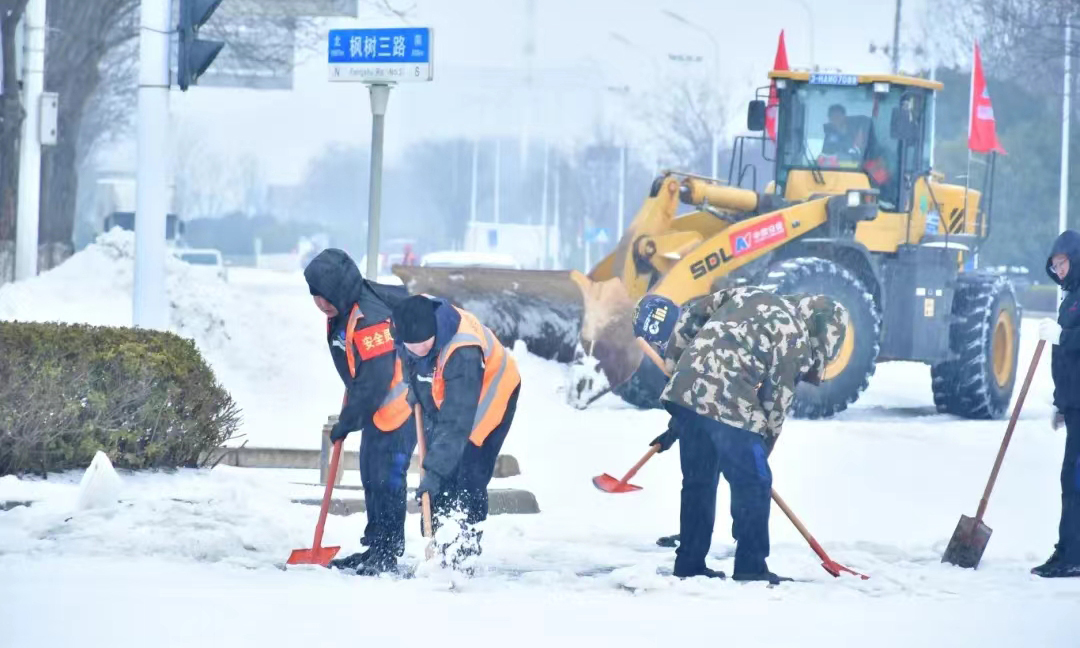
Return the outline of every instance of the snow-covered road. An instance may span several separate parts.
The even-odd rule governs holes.
[[[423,571],[414,580],[366,579],[315,568],[278,569],[292,548],[309,547],[317,509],[289,503],[293,487],[276,471],[228,468],[167,474],[124,474],[119,504],[102,510],[74,511],[80,474],[55,475],[46,481],[0,477],[0,500],[36,501],[0,514],[0,646],[377,646],[580,645],[653,646],[675,642],[765,646],[1080,646],[1080,579],[1047,581],[1027,573],[1053,550],[1060,502],[1058,478],[1065,434],[1049,430],[1051,384],[1047,358],[1040,367],[985,517],[994,533],[978,571],[940,564],[941,553],[961,514],[973,515],[1006,423],[965,421],[934,413],[927,367],[910,364],[882,364],[857,406],[830,421],[790,421],[771,459],[776,488],[834,559],[872,576],[831,578],[778,508],[772,508],[772,570],[806,581],[776,587],[661,577],[657,568],[670,568],[674,552],[655,546],[657,536],[678,532],[678,450],[654,458],[634,480],[643,491],[612,496],[593,489],[590,479],[601,472],[622,475],[667,423],[662,412],[639,412],[608,396],[584,412],[568,407],[559,391],[565,367],[520,354],[524,384],[518,416],[503,451],[519,458],[523,474],[492,485],[534,491],[543,512],[532,516],[495,516],[488,521],[478,575],[448,590],[448,574]],[[317,444],[317,427],[337,403],[339,388],[325,353],[322,329],[299,276],[252,274],[208,293],[229,340],[190,330],[227,386],[253,414],[244,429],[252,445],[279,445],[314,418],[299,447]],[[70,283],[93,279],[62,268],[39,278],[30,303],[13,287],[0,287],[0,318],[122,320],[123,281],[105,285],[96,302]],[[720,486],[711,566],[731,572],[733,550],[726,485]],[[325,543],[357,551],[364,515],[330,518]],[[409,516],[407,562],[424,555],[417,516]],[[1034,321],[1026,320],[1020,355],[1022,376],[1034,348]],[[204,304],[187,288],[172,301]],[[254,348],[272,348],[267,357],[248,358]],[[260,331],[260,341],[247,340],[245,330]]]

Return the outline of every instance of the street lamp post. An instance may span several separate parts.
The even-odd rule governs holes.
[[[720,56],[718,42],[710,31],[688,20],[682,16],[672,11],[665,9],[661,11],[671,19],[702,33],[709,39],[713,47],[714,79],[715,85],[712,96],[719,92],[720,82]],[[717,107],[716,122],[711,130],[711,177],[718,178],[718,157],[720,120],[719,115],[719,107]]]

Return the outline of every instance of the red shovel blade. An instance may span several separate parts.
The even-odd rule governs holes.
[[[319,565],[326,568],[340,550],[340,547],[319,547],[310,549],[297,549],[292,551],[286,563],[290,565],[310,564]]]
[[[863,580],[868,580],[869,576],[856,572],[847,567],[836,562],[830,560],[822,563],[823,568],[835,577],[839,577],[841,572],[846,572],[859,577]]]
[[[641,490],[642,487],[627,483],[623,483],[618,479],[606,473],[593,478],[593,484],[600,490],[610,493],[623,493]]]

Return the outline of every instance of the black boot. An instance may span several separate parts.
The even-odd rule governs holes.
[[[680,541],[680,534],[675,534],[675,535],[660,537],[656,542],[657,545],[662,547],[669,548],[673,548],[677,547]]]
[[[792,582],[792,578],[779,576],[767,570],[763,572],[753,573],[734,573],[732,577],[735,582],[751,582],[760,581],[767,582],[771,585],[777,585],[783,582]]]
[[[1036,567],[1031,570],[1032,574],[1045,578],[1080,577],[1080,564],[1066,561],[1062,559],[1056,548],[1050,558],[1043,564]]]
[[[380,573],[396,570],[397,566],[396,557],[393,552],[380,547],[373,547],[362,553],[355,553],[345,558],[331,561],[329,566],[334,568],[351,571],[359,575],[376,575]]]
[[[725,579],[726,575],[723,571],[715,570],[705,567],[701,567],[701,568],[688,571],[681,571],[677,569],[673,571],[673,575],[681,579],[703,576],[708,578]]]

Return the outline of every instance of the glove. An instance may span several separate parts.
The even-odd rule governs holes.
[[[1039,338],[1055,345],[1059,344],[1062,327],[1053,320],[1048,318],[1045,318],[1040,321],[1039,328]]]
[[[667,450],[669,450],[678,439],[678,433],[673,424],[669,422],[668,429],[663,433],[650,442],[650,446],[656,445],[660,446],[658,453],[661,453]]]
[[[346,429],[341,420],[335,423],[329,434],[329,437],[332,443],[340,440],[344,440],[351,431]]]
[[[426,472],[420,482],[416,490],[415,497],[418,502],[422,501],[422,495],[426,492],[430,498],[434,498],[435,494],[441,491],[441,479],[434,473],[430,472]]]
[[[1053,430],[1058,430],[1064,423],[1064,414],[1059,411],[1055,411],[1053,416],[1051,425]]]

